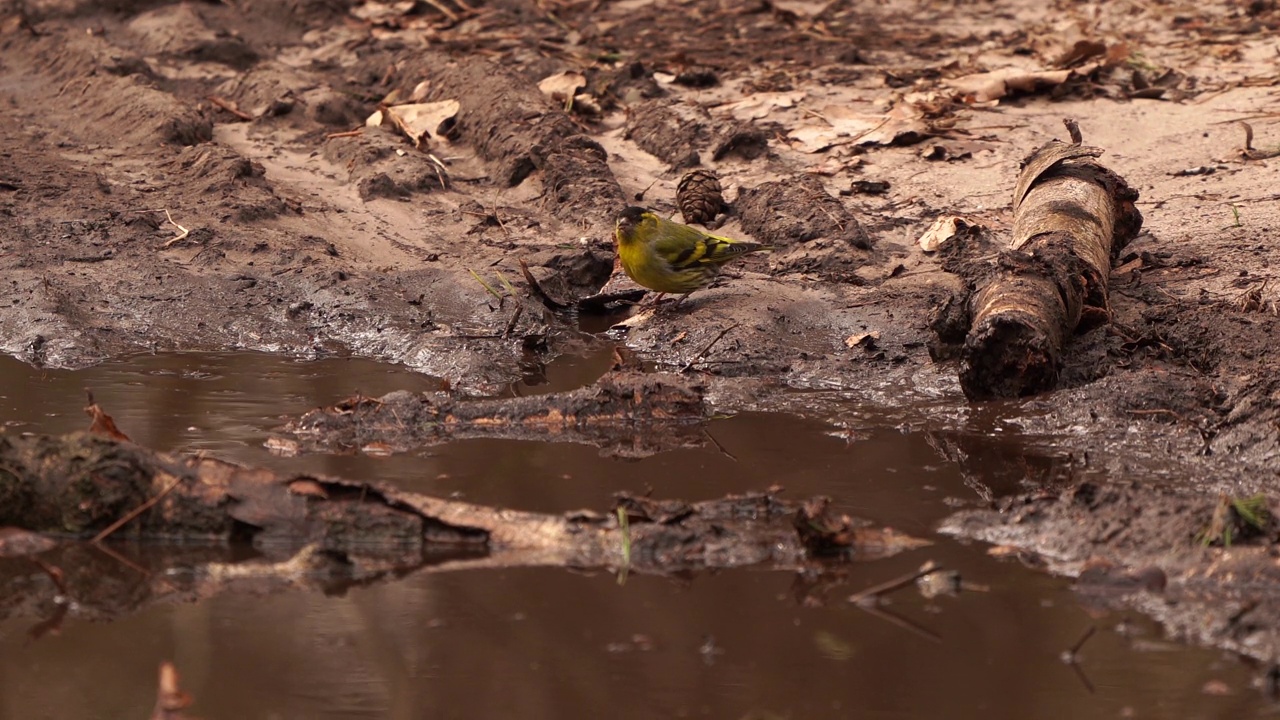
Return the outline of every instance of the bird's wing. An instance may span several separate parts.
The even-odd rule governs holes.
[[[691,227],[668,221],[662,224],[660,235],[654,246],[655,251],[673,267],[679,269],[687,268],[703,264],[720,264],[761,247],[759,244],[737,241],[709,234]]]

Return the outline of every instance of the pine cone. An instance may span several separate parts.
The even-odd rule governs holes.
[[[724,205],[721,185],[714,173],[704,169],[695,169],[685,174],[679,182],[676,197],[677,205],[685,222],[704,224],[714,219]]]

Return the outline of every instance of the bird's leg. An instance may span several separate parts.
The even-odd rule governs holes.
[[[640,304],[641,307],[655,307],[662,301],[666,294],[667,293],[658,293],[655,295],[648,295]]]

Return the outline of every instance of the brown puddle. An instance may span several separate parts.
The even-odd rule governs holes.
[[[268,454],[261,442],[282,417],[359,392],[435,389],[433,379],[371,361],[337,359],[309,362],[248,353],[140,356],[79,372],[45,371],[0,358],[0,420],[9,432],[82,430],[85,387],[137,442],[162,450],[208,450],[228,459],[290,469],[392,481],[412,489],[531,510],[553,511],[606,506],[614,491],[629,490],[694,500],[781,484],[795,497],[829,494],[841,510],[936,541],[934,546],[892,559],[850,566],[844,583],[811,588],[789,573],[749,570],[671,579],[532,569],[419,574],[330,597],[299,591],[263,596],[221,595],[197,604],[151,608],[110,624],[67,620],[58,634],[30,640],[31,617],[0,620],[0,717],[145,718],[155,698],[155,672],[160,660],[174,660],[202,718],[433,717],[852,717],[920,718],[1241,717],[1268,709],[1263,697],[1249,686],[1254,670],[1222,653],[1169,644],[1147,620],[1115,613],[1091,617],[1066,583],[931,533],[950,508],[947,498],[975,499],[973,471],[988,465],[988,485],[998,492],[1015,489],[1017,446],[965,439],[969,480],[940,454],[938,438],[872,427],[841,438],[824,425],[784,415],[748,414],[710,423],[715,445],[632,461],[602,458],[594,447],[470,439],[388,459],[359,456],[280,458]],[[896,622],[844,603],[850,593],[908,572],[931,559],[990,589],[929,600],[908,588],[889,597]],[[554,363],[520,394],[571,388],[592,380],[608,363],[604,355]],[[1076,669],[1059,658],[1093,624],[1100,631],[1083,646]],[[1024,459],[1032,477],[1041,458]]]

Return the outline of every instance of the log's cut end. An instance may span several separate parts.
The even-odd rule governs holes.
[[[1058,378],[1059,362],[1055,341],[1033,322],[1028,322],[1017,314],[1003,313],[989,317],[971,330],[962,353],[960,380],[965,395],[972,400],[984,400],[1028,396],[1053,389]]]

